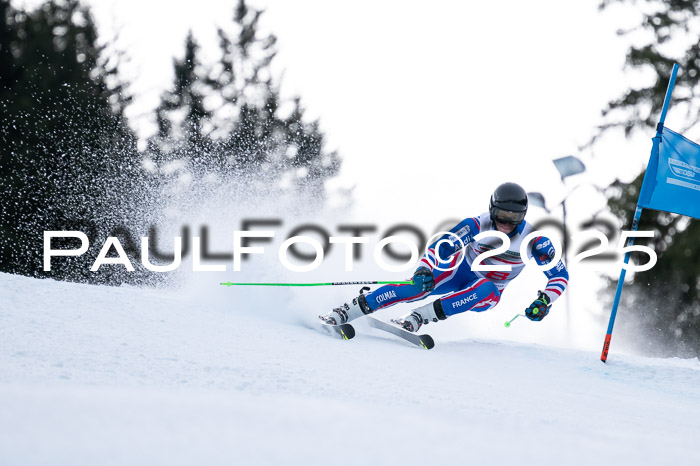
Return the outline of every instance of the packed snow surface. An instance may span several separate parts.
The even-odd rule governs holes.
[[[608,365],[599,362],[599,351],[584,351],[539,344],[526,344],[498,339],[442,337],[438,326],[450,327],[449,321],[425,327],[436,339],[436,348],[427,352],[358,322],[354,341],[337,340],[312,329],[313,317],[327,309],[308,298],[318,292],[305,289],[303,297],[288,289],[236,289],[219,286],[214,278],[209,286],[166,291],[128,287],[88,286],[0,274],[0,465],[187,465],[460,464],[493,465],[533,464],[700,465],[700,364],[697,360],[655,359],[619,354],[612,350]],[[513,323],[525,331],[530,321]],[[478,314],[468,320],[478,326]]]

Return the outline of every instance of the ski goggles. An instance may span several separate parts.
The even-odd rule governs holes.
[[[526,213],[525,211],[521,212],[517,212],[505,210],[497,207],[492,208],[491,216],[493,219],[501,223],[511,224],[518,225],[524,220]]]

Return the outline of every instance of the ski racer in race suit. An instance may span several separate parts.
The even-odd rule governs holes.
[[[422,325],[446,319],[453,315],[468,311],[483,312],[497,305],[504,289],[524,268],[525,264],[519,252],[523,239],[534,230],[533,226],[524,220],[528,205],[527,193],[516,183],[504,183],[497,188],[491,197],[488,212],[476,217],[467,218],[450,230],[452,242],[440,240],[449,238],[445,235],[429,247],[413,276],[413,284],[385,285],[365,295],[361,291],[358,297],[320,317],[327,324],[338,325],[396,304],[418,301],[433,295],[446,295],[415,309],[409,314],[394,321],[408,331],[417,332]],[[540,321],[547,315],[553,302],[564,292],[568,283],[568,273],[564,264],[560,260],[555,266],[544,272],[548,280],[545,288],[526,310],[526,316],[533,321]],[[493,271],[485,272],[472,270],[472,264],[478,255],[500,246],[503,242],[497,237],[491,236],[475,241],[474,237],[481,232],[497,230],[507,235],[510,241],[507,251],[484,259],[483,265],[511,265],[511,271]],[[546,237],[537,236],[527,251],[529,260],[532,256],[539,265],[549,264],[556,254],[554,248]],[[439,270],[436,265],[443,269],[449,269],[459,263],[457,267],[451,270]],[[459,237],[463,243],[456,241],[455,237]],[[434,250],[439,243],[439,251]]]

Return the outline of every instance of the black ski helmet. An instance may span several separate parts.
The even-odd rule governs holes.
[[[497,187],[490,199],[489,208],[490,217],[492,221],[498,221],[501,223],[506,223],[518,225],[524,220],[528,205],[528,199],[527,194],[523,188],[516,183],[506,182]]]

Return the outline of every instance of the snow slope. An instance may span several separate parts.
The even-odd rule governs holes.
[[[0,465],[155,465],[398,464],[402,465],[467,464],[490,465],[535,464],[700,465],[700,451],[694,447],[700,433],[700,364],[698,360],[650,359],[612,353],[608,365],[601,364],[598,351],[584,351],[486,339],[448,339],[435,332],[437,347],[430,351],[418,349],[360,324],[354,341],[336,340],[314,331],[307,323],[319,310],[290,311],[299,307],[292,290],[233,290],[214,283],[207,289],[158,290],[88,286],[0,274]]]

